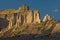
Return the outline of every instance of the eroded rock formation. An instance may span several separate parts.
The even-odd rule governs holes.
[[[15,9],[3,10],[0,11],[0,18],[7,19],[9,22],[9,28],[13,26],[13,25],[20,26],[23,24],[36,23],[40,23],[40,16],[38,10],[29,10],[29,7],[25,5],[23,5],[18,8],[20,9],[15,10]]]
[[[0,10],[0,26],[3,26],[4,27],[5,24],[6,28],[2,29],[2,30],[0,30],[0,37],[3,37],[3,38],[6,37],[7,38],[7,37],[20,36],[20,37],[17,37],[21,39],[20,37],[22,37],[22,39],[24,39],[25,40],[25,38],[28,38],[29,39],[29,38],[32,38],[32,37],[35,38],[34,40],[37,39],[38,40],[40,39],[43,38],[44,40],[47,39],[48,40],[51,39],[51,36],[52,38],[57,38],[55,36],[57,32],[60,35],[60,21],[55,20],[55,19],[51,18],[47,13],[46,16],[44,16],[43,21],[40,20],[40,14],[39,13],[38,10],[29,10],[29,7],[25,5],[20,6],[19,9],[16,10],[16,9],[9,9],[9,10]],[[6,24],[8,24],[7,26]],[[53,35],[53,34],[55,34]],[[1,25],[2,24],[2,25]],[[23,37],[22,36],[23,36]],[[54,36],[54,37],[53,37]],[[28,38],[29,37],[29,38]],[[14,38],[15,39],[15,38]]]
[[[50,16],[47,14],[46,14],[43,19],[43,23],[44,22],[52,20],[51,16]]]

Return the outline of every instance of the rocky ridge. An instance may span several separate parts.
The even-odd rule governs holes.
[[[15,37],[15,36],[19,36],[20,35],[21,36],[21,35],[25,35],[26,37],[27,38],[28,35],[29,37],[31,36],[32,37],[39,39],[40,37],[43,36],[43,39],[45,39],[46,36],[49,36],[49,39],[50,39],[51,35],[53,37],[57,35],[55,33],[60,33],[60,21],[56,20],[52,18],[47,13],[46,16],[44,16],[43,21],[41,21],[41,19],[40,19],[40,14],[39,14],[38,10],[29,10],[29,7],[25,5],[22,5],[21,7],[20,6],[18,10],[16,10],[15,9],[14,10],[12,9],[12,10],[2,10],[0,11],[0,20],[3,20],[6,21],[7,20],[7,22],[6,22],[8,25],[5,28],[1,28],[1,30],[0,30],[0,37],[8,38],[7,37]],[[1,24],[3,24],[2,22],[0,22]],[[53,35],[54,33],[55,35]],[[1,18],[3,18],[1,19]],[[5,25],[5,24],[4,24]],[[2,26],[2,25],[1,25]],[[4,27],[4,26],[3,27]],[[30,36],[29,35],[30,35]],[[32,35],[32,36],[31,35]],[[52,35],[53,35],[53,36]]]

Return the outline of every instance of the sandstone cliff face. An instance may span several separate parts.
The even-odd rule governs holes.
[[[18,10],[12,10],[14,9],[8,10],[1,10],[0,13],[0,18],[5,19],[7,19],[9,22],[9,28],[15,25],[17,26],[21,26],[23,24],[36,23],[40,23],[40,16],[38,12],[38,10],[29,10],[29,7],[25,5],[22,5],[21,8],[20,6]]]
[[[39,14],[38,10],[33,10],[33,15],[34,19],[33,17],[34,23],[38,22],[36,23],[40,23],[40,21],[41,21],[39,16],[41,15]]]
[[[48,40],[52,38],[49,37],[53,36],[53,34],[57,32],[57,33],[60,33],[60,21],[55,20],[48,15],[47,13],[46,16],[45,15],[43,21],[40,20],[40,15],[39,13],[38,10],[29,10],[29,7],[24,5],[20,7],[20,6],[18,10],[16,10],[15,9],[13,10],[12,8],[11,10],[0,10],[0,28],[5,25],[5,24],[6,28],[4,28],[2,30],[0,30],[0,37],[12,37],[17,35],[17,36],[20,36],[20,35],[26,35],[27,37],[39,38],[40,39],[41,36],[44,37],[44,40],[46,39],[48,39]],[[47,38],[46,36],[50,36]],[[28,34],[26,35],[26,34]],[[6,24],[7,24],[7,25]],[[27,35],[28,35],[28,36]],[[55,37],[55,36],[54,36]],[[52,37],[53,38],[53,37]],[[49,39],[48,38],[49,38]],[[38,40],[38,39],[37,40]]]

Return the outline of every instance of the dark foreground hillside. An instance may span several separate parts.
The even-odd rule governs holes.
[[[47,35],[35,34],[29,34],[27,35],[28,34],[22,35],[21,35],[13,37],[4,38],[0,38],[0,40],[60,40],[60,33],[55,33],[51,35],[47,34],[49,35]]]

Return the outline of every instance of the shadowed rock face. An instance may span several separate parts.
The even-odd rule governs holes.
[[[0,30],[3,28],[7,27],[9,23],[8,24],[8,20],[1,18],[0,19]]]

